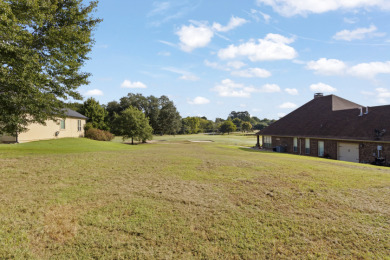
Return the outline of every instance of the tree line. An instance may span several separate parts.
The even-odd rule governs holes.
[[[276,120],[260,119],[256,116],[251,117],[248,111],[239,112],[233,111],[228,115],[227,119],[217,118],[213,121],[203,117],[190,117],[182,118],[179,113],[174,103],[166,96],[156,97],[152,95],[146,97],[141,94],[130,93],[118,101],[112,101],[102,105],[93,98],[87,99],[83,104],[77,103],[69,103],[69,107],[81,113],[89,118],[85,128],[86,130],[93,128],[109,131],[114,134],[128,138],[139,140],[144,142],[152,137],[153,134],[158,135],[194,134],[201,133],[228,133],[238,131],[247,132],[255,130],[261,130]]]

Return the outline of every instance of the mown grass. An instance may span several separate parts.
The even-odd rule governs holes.
[[[238,133],[223,134],[225,135],[219,134],[214,135],[212,134],[207,134],[199,133],[201,134],[181,135],[165,135],[161,136],[157,135],[153,136],[152,142],[162,143],[167,142],[179,142],[190,141],[188,142],[207,141],[214,142],[220,144],[225,144],[239,146],[245,146],[252,147],[256,145],[257,139],[254,132],[248,134],[242,133],[236,132]],[[115,137],[114,142],[123,142],[122,137]]]
[[[5,146],[0,146],[0,258],[65,259],[71,258],[146,259],[200,259],[322,258],[366,258],[389,259],[390,245],[390,170],[386,168],[283,154],[258,152],[220,143],[193,143],[186,141],[179,141],[133,146],[78,139],[64,139],[55,141]],[[59,144],[66,148],[68,143],[68,151],[52,153]],[[31,152],[32,147],[40,151]]]

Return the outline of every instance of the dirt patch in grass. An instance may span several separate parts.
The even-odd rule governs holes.
[[[50,208],[46,213],[44,223],[44,231],[47,235],[50,240],[60,243],[64,243],[72,239],[76,236],[78,228],[77,217],[77,213],[74,207],[66,205],[58,205],[60,206]]]

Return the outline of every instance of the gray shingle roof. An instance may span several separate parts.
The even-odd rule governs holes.
[[[70,117],[83,119],[87,119],[89,118],[75,111],[68,108],[65,108],[65,115],[68,117]]]

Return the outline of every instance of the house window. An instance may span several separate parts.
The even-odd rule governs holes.
[[[293,139],[293,151],[296,152],[297,152],[297,148],[298,140],[295,136]]]
[[[267,148],[271,148],[272,146],[272,137],[270,136],[264,136],[264,140],[263,147]]]
[[[78,122],[77,128],[79,133],[80,132],[82,131],[82,125],[81,120],[76,121]]]
[[[318,155],[319,157],[323,157],[324,155],[324,141],[318,141]]]
[[[64,119],[60,121],[60,127],[61,131],[63,129],[65,129],[65,119]]]
[[[305,140],[305,152],[306,154],[310,154],[310,140],[311,139],[307,138]]]

